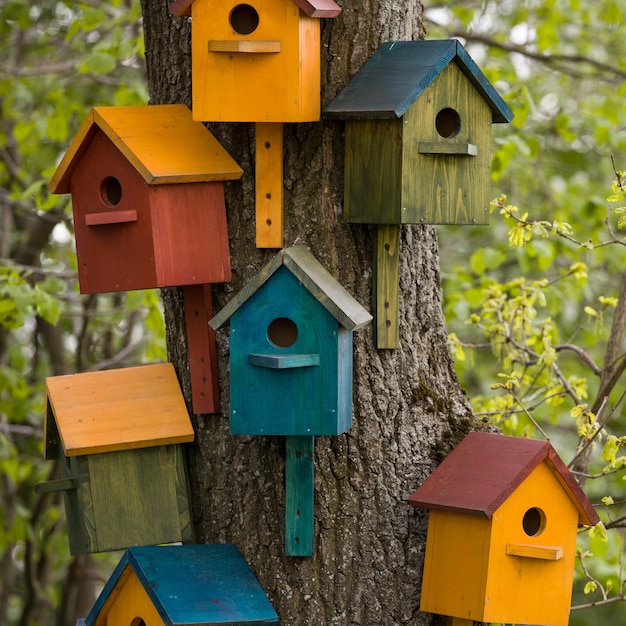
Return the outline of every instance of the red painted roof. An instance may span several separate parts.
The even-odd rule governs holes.
[[[332,0],[292,0],[308,17],[329,18],[335,17],[340,14],[342,9]],[[195,0],[175,0],[170,6],[170,11],[173,15],[180,16],[185,15],[189,16],[191,13],[191,6]]]
[[[448,456],[409,498],[409,503],[418,508],[457,512],[475,516],[491,518],[493,514],[542,461],[546,462],[579,511],[579,524],[594,525],[600,520],[591,503],[549,442],[490,433],[476,432],[469,434]]]

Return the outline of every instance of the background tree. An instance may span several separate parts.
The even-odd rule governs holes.
[[[196,531],[200,542],[234,542],[240,547],[285,624],[427,624],[432,617],[418,614],[419,585],[424,547],[424,515],[411,510],[405,499],[432,468],[442,451],[465,433],[473,422],[456,381],[443,323],[437,246],[434,227],[409,226],[402,229],[401,278],[401,346],[395,351],[376,351],[371,327],[355,334],[354,426],[345,436],[317,438],[315,551],[312,558],[285,558],[283,551],[283,437],[232,437],[228,430],[228,343],[222,332],[218,332],[223,415],[194,416],[197,438],[189,453]],[[304,244],[357,299],[369,307],[372,281],[372,227],[344,224],[341,213],[343,156],[342,123],[321,122],[285,126],[285,245]],[[422,35],[422,6],[413,0],[394,2],[345,0],[341,16],[322,22],[322,100],[327,103],[382,43],[390,39],[414,40]],[[214,291],[217,311],[276,253],[255,248],[252,140],[252,124],[210,125],[245,173],[242,182],[226,186],[233,281]],[[149,90],[151,103],[190,103],[189,22],[169,16],[167,0],[144,0],[143,8]],[[182,377],[186,377],[186,352],[180,293],[172,289],[164,294],[169,353]]]

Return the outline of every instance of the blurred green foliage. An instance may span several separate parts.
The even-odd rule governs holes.
[[[48,376],[165,359],[164,323],[158,293],[152,291],[85,297],[79,295],[69,196],[49,195],[46,184],[90,108],[97,105],[145,104],[147,100],[140,1],[115,0],[105,3],[57,1],[49,2],[0,1],[0,500],[0,624],[74,625],[94,601],[96,588],[105,581],[101,568],[110,569],[111,556],[70,558],[61,499],[57,496],[35,494],[34,485],[52,476],[54,465],[43,461],[44,379]]]
[[[626,288],[626,240],[624,231],[624,172],[626,165],[626,37],[626,0],[587,3],[576,0],[532,0],[522,3],[507,0],[471,2],[442,1],[426,5],[429,38],[458,37],[516,114],[511,125],[494,125],[492,220],[488,228],[439,228],[446,314],[459,377],[477,415],[500,426],[507,433],[521,436],[548,437],[578,477],[601,515],[603,525],[581,535],[573,605],[587,608],[573,611],[570,624],[578,626],[621,620],[626,581],[623,569],[625,556],[626,496],[624,395]]]

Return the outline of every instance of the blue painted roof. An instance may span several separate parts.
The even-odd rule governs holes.
[[[134,571],[166,626],[225,624],[232,626],[255,624],[261,625],[278,624],[278,617],[257,580],[235,545],[227,544],[199,544],[195,545],[183,545],[132,547],[126,551],[86,619],[86,626],[93,626],[101,611],[105,610],[120,590],[117,583],[128,566]]]
[[[323,110],[326,118],[347,119],[381,119],[400,118],[425,90],[451,62],[455,62],[492,109],[494,124],[512,121],[513,113],[458,40],[441,40],[436,41],[409,41],[387,42],[378,49],[333,101]]]

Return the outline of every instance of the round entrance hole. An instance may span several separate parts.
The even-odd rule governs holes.
[[[523,517],[522,524],[524,532],[529,536],[532,537],[540,535],[543,531],[545,527],[545,515],[543,511],[535,506],[526,511]]]
[[[241,35],[248,35],[255,31],[259,24],[259,15],[255,8],[248,4],[239,4],[232,9],[229,19],[231,26],[235,32]]]
[[[140,617],[136,617],[131,621],[130,626],[146,626],[146,622]]]
[[[437,115],[435,121],[437,131],[440,136],[447,138],[455,136],[460,131],[461,122],[459,114],[453,108],[443,108]]]
[[[110,176],[105,178],[101,183],[100,192],[102,200],[109,206],[114,206],[118,205],[122,197],[122,188],[118,179]]]
[[[267,332],[268,337],[271,343],[277,347],[284,348],[292,346],[298,338],[298,329],[295,323],[290,319],[281,317],[275,319],[269,324]]]

